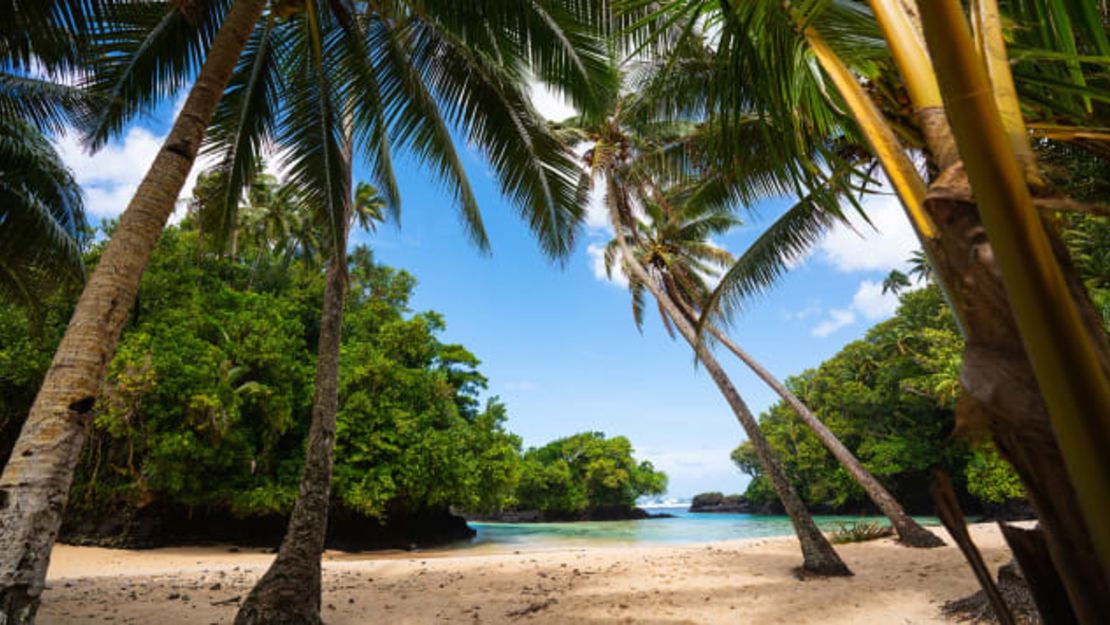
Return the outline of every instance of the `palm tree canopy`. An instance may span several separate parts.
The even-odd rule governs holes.
[[[620,2],[627,11],[640,13],[640,19],[624,34],[656,57],[641,65],[638,89],[645,111],[667,118],[679,116],[715,127],[704,166],[729,181],[767,162],[782,166],[766,170],[768,179],[786,194],[800,200],[767,230],[723,277],[708,308],[725,322],[752,298],[768,289],[843,216],[837,205],[847,201],[860,209],[857,193],[874,184],[862,166],[870,166],[872,158],[840,95],[819,66],[805,36],[808,29],[816,32],[861,80],[907,148],[922,147],[923,141],[889,53],[866,3],[839,1],[782,3],[778,0],[670,0],[651,4],[638,0]],[[1110,143],[1107,90],[1110,85],[1106,39],[1102,18],[1091,3],[1046,0],[1000,1],[1008,21],[1007,37],[1019,91],[1033,134],[1082,143],[1105,154]]]
[[[60,283],[81,281],[85,275],[81,252],[88,231],[82,197],[72,175],[47,137],[85,119],[89,111],[89,100],[80,90],[55,80],[61,75],[77,71],[86,51],[82,36],[90,18],[107,8],[108,2],[63,2],[56,0],[29,3],[8,1],[0,3],[0,290],[5,296],[32,306]]]
[[[621,237],[659,289],[691,312],[700,311],[722,271],[734,262],[732,255],[712,242],[712,237],[724,234],[742,223],[727,207],[686,204],[671,201],[673,194],[665,194],[662,202],[645,204],[642,217],[637,217],[623,228],[606,247],[604,258],[607,273],[612,276],[613,269],[621,263],[621,246],[616,237]],[[629,281],[634,320],[638,328],[642,327],[645,286],[631,272],[623,271]],[[670,323],[664,311],[659,309],[666,329],[671,332]]]
[[[334,240],[351,191],[343,168],[348,138],[366,163],[389,211],[397,211],[400,200],[393,169],[394,149],[406,150],[432,169],[452,194],[470,238],[483,250],[488,242],[476,200],[455,141],[455,132],[486,155],[504,194],[511,199],[547,253],[556,258],[569,252],[579,217],[573,156],[553,137],[530,104],[527,85],[532,75],[555,88],[583,111],[605,104],[616,85],[603,30],[607,17],[606,3],[545,0],[522,4],[491,0],[462,3],[446,0],[399,0],[369,4],[352,0],[310,1],[272,6],[252,34],[217,112],[206,147],[226,174],[225,208],[234,211],[265,150],[280,153],[285,180],[300,189],[300,200],[327,216]],[[195,73],[231,0],[140,3],[116,13],[110,36],[98,42],[103,55],[92,87],[114,103],[101,108],[87,128],[90,144],[99,145],[136,115],[184,87]]]

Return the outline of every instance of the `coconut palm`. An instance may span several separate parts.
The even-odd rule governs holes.
[[[715,41],[681,36],[656,40],[665,57],[698,49],[701,75],[656,81],[657,108],[704,113],[723,129],[718,163],[735,164],[732,136],[755,114],[779,140],[770,147],[798,156],[798,147],[850,139],[876,158],[898,193],[966,337],[960,422],[984,427],[1017,470],[1040,517],[1055,565],[1079,617],[1094,622],[1110,609],[1110,539],[1099,529],[1110,522],[1110,481],[1090,477],[1110,475],[1106,456],[1094,450],[1107,446],[1106,404],[1110,351],[1090,302],[1054,233],[1041,227],[1012,175],[1016,170],[1043,194],[1028,142],[1029,131],[1063,140],[1104,141],[1102,132],[1080,132],[1075,126],[1098,126],[1105,87],[1095,78],[1077,76],[1098,66],[1075,56],[1078,49],[1097,55],[1106,50],[1103,22],[1089,4],[1049,0],[1001,3],[1007,18],[1017,23],[1010,42],[1031,60],[1007,61],[998,4],[989,0],[972,2],[979,55],[968,42],[966,20],[952,2],[915,3],[908,0],[870,0],[870,11],[859,3],[706,2],[658,4],[657,18],[670,23],[712,23]],[[729,315],[773,281],[823,231],[804,215],[789,214],[727,273],[706,307],[712,315]],[[980,110],[974,115],[945,103],[975,78]],[[971,198],[976,197],[1011,198],[1009,205],[1025,207],[1006,221]],[[944,13],[929,29],[938,63],[935,71],[916,20],[919,11],[930,20],[934,11]],[[922,147],[934,177],[928,186],[906,151]],[[1040,209],[1068,204],[1057,197],[1038,201]],[[902,88],[913,109],[909,115],[896,99]],[[981,175],[980,161],[998,166],[993,176]],[[1060,323],[1044,324],[1045,309],[1052,309]],[[1025,245],[1012,247],[1020,222]],[[971,75],[985,62],[989,80]],[[1009,197],[999,189],[998,180],[1008,180]],[[1063,361],[1061,348],[1071,350],[1072,359]],[[997,256],[999,240],[1010,250]],[[990,127],[994,136],[974,135]],[[1023,113],[1035,123],[1023,126]]]
[[[899,270],[891,270],[887,277],[882,281],[882,292],[884,295],[888,293],[897,295],[905,289],[909,288],[912,284],[909,277],[903,272]]]
[[[585,142],[589,146],[582,158],[583,166],[579,187],[587,190],[597,182],[601,183],[611,223],[616,235],[607,252],[607,267],[611,268],[617,258],[630,281],[634,316],[639,324],[642,318],[644,289],[654,297],[669,331],[677,330],[689,344],[726,399],[753,446],[799,538],[805,570],[821,575],[851,575],[850,571],[818,528],[793,487],[751,412],[712,353],[696,336],[695,325],[666,288],[666,279],[680,277],[655,273],[655,265],[642,263],[629,243],[641,243],[635,224],[638,210],[661,217],[666,200],[660,180],[670,174],[682,178],[675,170],[659,165],[675,161],[671,145],[691,129],[687,126],[661,124],[632,133],[626,123],[634,123],[635,114],[628,115],[627,98],[617,101],[610,115],[596,118],[585,116],[571,119],[555,125],[557,133],[568,144]],[[709,270],[723,258],[705,241],[705,236],[735,223],[725,210],[729,198],[715,197],[716,179],[694,180],[681,190],[693,220],[691,231],[703,234],[686,252],[691,271]],[[650,258],[670,251],[644,242],[644,252]],[[675,222],[659,219],[663,227],[682,227]]]
[[[232,134],[215,137],[233,148],[225,162],[229,193],[238,194],[268,139],[292,147],[285,157],[303,200],[327,214],[329,248],[342,260],[350,182],[344,178],[340,104],[350,105],[353,144],[369,161],[377,183],[393,206],[397,193],[391,174],[390,146],[410,150],[447,183],[463,211],[472,239],[487,244],[475,200],[450,134],[452,125],[462,128],[467,139],[487,152],[504,192],[520,207],[547,252],[556,255],[569,248],[574,190],[557,159],[546,160],[554,151],[531,116],[521,85],[530,74],[554,86],[586,110],[610,79],[607,50],[595,35],[606,14],[605,3],[549,0],[521,5],[491,1],[403,0],[369,4],[345,0],[214,0],[195,2],[127,2],[107,14],[93,31],[99,44],[91,89],[107,99],[86,126],[90,147],[99,147],[137,115],[190,84],[188,95],[168,135],[87,284],[0,481],[6,504],[0,511],[0,599],[9,623],[24,623],[33,619],[69,487],[99,386],[133,304],[145,264],[167,220],[226,89],[229,109],[242,115],[221,126]],[[289,87],[307,95],[284,109],[270,68],[289,60],[301,71],[288,70]],[[283,29],[291,33],[283,42],[294,49],[272,46]],[[282,119],[314,119],[304,126],[280,123]],[[341,82],[327,82],[340,72]]]
[[[0,4],[0,294],[31,307],[60,283],[79,283],[84,277],[81,249],[87,231],[82,197],[74,179],[46,135],[60,133],[67,124],[77,122],[88,113],[88,100],[78,89],[54,82],[52,78],[76,70],[83,52],[83,42],[65,27],[68,22],[83,22],[96,3],[75,3],[75,7],[51,1],[25,10],[9,2]]]
[[[263,145],[277,154],[300,203],[310,208],[327,261],[312,418],[300,488],[278,556],[240,608],[236,623],[318,623],[320,603],[320,558],[325,540],[338,399],[338,360],[347,275],[347,240],[352,221],[367,228],[399,208],[399,194],[392,170],[393,149],[411,149],[447,183],[460,201],[465,224],[478,246],[488,246],[478,208],[448,128],[456,121],[469,140],[487,153],[503,189],[527,219],[545,251],[554,257],[567,253],[578,218],[574,155],[554,138],[529,105],[524,82],[530,70],[550,79],[555,56],[570,55],[576,63],[560,79],[568,92],[585,83],[602,99],[609,72],[600,30],[592,36],[581,5],[550,3],[553,14],[543,21],[493,20],[478,34],[457,19],[457,9],[443,5],[444,15],[413,11],[401,4],[381,7],[370,13],[323,12],[310,2],[280,21],[271,17],[248,44],[225,99],[216,114],[208,147],[225,177],[223,224],[237,224],[234,210],[256,171]],[[382,192],[367,184],[351,189],[355,150],[365,157]],[[571,34],[580,38],[569,48]]]
[[[662,193],[655,198],[659,201],[644,204],[645,217],[630,225],[637,233],[627,237],[626,246],[637,255],[637,261],[659,282],[658,286],[683,312],[689,324],[698,325],[704,303],[712,291],[709,281],[716,278],[735,261],[730,253],[710,243],[710,237],[726,233],[741,222],[729,211],[721,207],[689,209],[681,203],[682,194]],[[715,325],[707,324],[707,331],[747,366],[790,407],[861,487],[872,501],[890,521],[902,543],[912,547],[936,547],[944,544],[941,540],[914,521],[882,485],[800,399],[772,374]],[[606,269],[611,271],[621,250],[615,239],[606,247]],[[631,292],[642,295],[644,286],[629,277]],[[634,304],[633,309],[642,311],[642,304]],[[669,318],[663,314],[665,324]]]

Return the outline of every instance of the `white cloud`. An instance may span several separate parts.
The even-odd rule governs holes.
[[[532,392],[539,389],[539,385],[533,381],[524,379],[526,380],[513,380],[505,382],[503,385],[506,391],[513,392]]]
[[[800,321],[820,315],[823,311],[822,307],[816,303],[812,303],[799,310],[793,311],[787,311],[783,313],[783,317],[787,320],[795,320]]]
[[[892,292],[883,293],[881,283],[866,280],[861,282],[852,300],[852,309],[859,313],[867,320],[875,321],[887,318],[893,315],[898,305],[898,296]]]
[[[812,335],[820,337],[825,337],[861,319],[871,322],[875,322],[888,318],[894,314],[899,303],[898,296],[892,292],[882,293],[882,283],[870,280],[864,280],[859,285],[848,308],[830,310],[825,318],[813,328]],[[822,311],[821,307],[810,307],[787,318],[804,319],[810,316],[821,315]],[[916,285],[911,288],[919,288],[923,285]]]
[[[829,311],[829,317],[821,322],[813,328],[811,332],[813,336],[820,337],[825,337],[855,322],[856,318],[856,314],[850,309],[834,309]]]
[[[868,196],[863,203],[871,225],[856,215],[850,219],[852,227],[841,224],[834,226],[817,247],[816,252],[817,258],[842,272],[865,271],[885,271],[904,266],[913,251],[919,248],[919,242],[896,196],[884,194]]]
[[[602,234],[610,234],[613,232],[610,220],[608,207],[606,206],[604,194],[600,184],[595,184],[589,193],[588,203],[586,209],[585,224],[590,231]]]
[[[605,251],[605,246],[595,243],[590,243],[587,247],[587,253],[589,257],[592,271],[594,275],[597,279],[608,283],[623,289],[628,287],[628,280],[623,271],[619,265],[613,267],[612,277],[607,276],[604,257]]]
[[[90,154],[81,146],[78,133],[71,131],[60,137],[57,147],[64,161],[71,169],[86,198],[86,209],[94,218],[116,218],[123,212],[134,195],[139,184],[148,171],[162,144],[165,136],[158,136],[141,126],[133,126],[120,138],[111,142],[94,154]],[[203,169],[211,164],[208,159],[198,158],[181,191],[180,198],[190,197],[198,175]],[[179,220],[183,212],[179,205],[171,221]]]
[[[738,470],[731,460],[730,454],[735,445],[730,447],[691,449],[646,449],[639,451],[638,455],[651,462],[656,469],[664,471],[673,480],[677,477],[692,478],[723,474],[735,474]]]
[[[545,85],[537,81],[532,81],[529,86],[533,106],[544,118],[555,121],[560,121],[577,114],[577,110],[565,101],[562,97],[551,90]]]

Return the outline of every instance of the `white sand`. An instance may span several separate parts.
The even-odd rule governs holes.
[[[837,547],[855,574],[852,578],[798,580],[793,573],[801,558],[794,538],[758,539],[686,546],[608,546],[524,552],[495,549],[352,554],[328,552],[324,567],[324,619],[330,625],[425,623],[624,623],[671,624],[688,623],[914,625],[945,623],[940,605],[978,590],[973,575],[946,534],[950,546],[928,550],[907,549],[888,539]],[[55,549],[38,624],[86,623],[154,623],[158,625],[232,623],[237,607],[234,597],[243,597],[273,556],[250,549],[230,553],[228,547],[187,548],[129,551],[58,545]],[[1005,563],[1011,557],[995,525],[974,525],[972,534],[992,568]]]

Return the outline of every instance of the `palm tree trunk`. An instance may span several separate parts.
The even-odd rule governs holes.
[[[298,495],[285,535],[274,562],[252,590],[236,616],[235,625],[319,625],[322,595],[321,562],[326,536],[338,406],[339,366],[342,324],[347,284],[347,240],[351,210],[352,144],[348,133],[345,149],[346,187],[344,214],[336,247],[329,261],[323,298],[313,409],[304,465]]]
[[[784,508],[800,541],[803,557],[803,569],[812,573],[831,576],[852,574],[832,546],[816,525],[793,486],[787,478],[783,469],[754,417],[724,371],[704,343],[697,341],[692,329],[684,319],[672,317],[672,321],[697,354],[699,359],[726,399],[751,442],[764,470]]]
[[[1055,565],[1063,580],[1073,607],[1082,622],[1099,622],[1101,615],[1110,614],[1110,583],[1096,556],[1091,534],[1106,528],[1087,528],[1073,483],[1068,473],[1032,363],[1021,338],[1010,299],[1003,284],[992,247],[985,234],[978,207],[962,166],[958,163],[945,170],[932,184],[924,207],[941,227],[942,236],[931,243],[930,257],[939,280],[947,283],[951,306],[960,312],[966,341],[960,380],[964,392],[957,406],[957,426],[963,429],[989,431],[1001,454],[1014,466],[1040,521]],[[1058,235],[1048,232],[1055,258],[1064,270],[1071,297],[1079,306],[1083,322],[1094,342],[1104,369],[1108,367],[1110,353],[1100,321]]]
[[[989,241],[986,235],[944,106],[928,99],[914,103],[930,161],[939,174],[930,184],[924,202],[925,223],[935,224],[937,237],[924,234],[913,197],[906,207],[966,340],[961,377],[964,392],[957,407],[957,424],[960,429],[989,431],[1001,454],[1012,464],[1021,479],[1041,523],[1054,562],[1077,614],[1087,622],[1096,622],[1100,615],[1110,613],[1110,574],[1102,570],[1095,553],[1091,532],[1103,530],[1086,526],[1075,488],[1068,476],[1045,403],[1025,347]],[[1110,351],[1100,321],[1058,235],[1049,228],[1048,238],[1097,350],[1104,369],[1110,371]],[[918,13],[904,8],[914,3],[902,0],[902,9],[918,31]],[[931,63],[922,51],[902,57],[920,65]],[[884,158],[883,165],[889,173],[899,171],[898,163]],[[888,33],[888,41],[893,47],[908,39]],[[837,85],[843,91],[859,85]]]
[[[902,543],[910,547],[927,548],[943,546],[944,542],[938,537],[921,526],[908,515],[901,506],[885,488],[859,461],[852,453],[787,387],[716,327],[710,325],[706,329],[779,395],[814,433],[822,443],[864,490],[872,501],[890,521]]]
[[[853,575],[816,525],[788,478],[754,417],[723,369],[703,342],[697,340],[696,332],[676,304],[651,278],[627,246],[615,209],[610,209],[610,216],[624,263],[635,279],[641,282],[652,294],[695,353],[729,404],[755,450],[760,462],[787,514],[798,537],[803,555],[803,570],[814,574],[832,576]]]
[[[236,616],[235,625],[320,624],[321,586],[321,559],[326,535],[338,400],[338,380],[340,339],[347,275],[344,249],[330,260],[326,279],[315,382],[315,397],[304,466],[298,496],[276,559],[252,590]]]
[[[207,126],[249,36],[265,5],[265,0],[236,0],[228,11],[180,114],[120,221],[119,225],[85,288],[0,480],[0,623],[14,624],[31,623],[36,613],[53,544],[59,530],[67,496],[106,367],[113,356],[121,332],[134,303],[144,269],[192,167]]]

